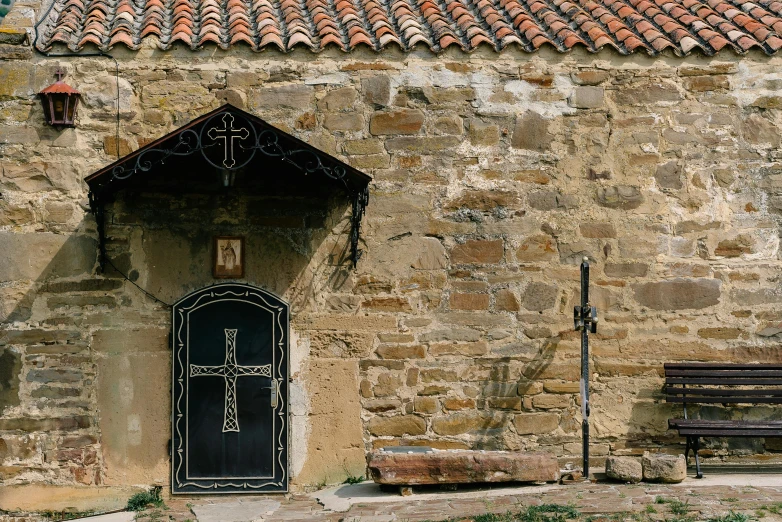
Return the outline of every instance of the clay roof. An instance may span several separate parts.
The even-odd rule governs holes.
[[[160,49],[168,49],[178,42],[195,49],[212,44],[223,48],[245,45],[256,51],[272,47],[286,52],[300,46],[316,52],[332,46],[345,51],[365,46],[376,51],[396,46],[406,51],[422,45],[436,52],[455,46],[468,52],[484,45],[498,51],[510,46],[533,52],[548,44],[562,53],[579,46],[593,52],[609,46],[624,54],[643,52],[653,55],[671,49],[677,56],[699,51],[709,56],[725,48],[743,53],[755,48],[772,55],[782,46],[782,0],[368,0],[57,0],[42,27],[39,48],[48,49],[55,43],[63,43],[74,51],[91,44],[105,50],[120,44],[137,50],[145,39],[155,37]]]

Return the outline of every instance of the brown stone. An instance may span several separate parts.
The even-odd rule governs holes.
[[[700,328],[697,333],[699,337],[707,339],[720,339],[727,340],[739,338],[743,332],[740,328],[722,327],[714,327],[712,328]]]
[[[397,437],[407,435],[423,435],[426,431],[426,422],[423,418],[413,415],[401,415],[390,417],[373,417],[368,424],[368,429],[371,434],[375,436],[393,436]]]
[[[707,76],[692,76],[685,78],[683,82],[685,89],[694,92],[704,92],[728,89],[730,84],[727,76],[721,75],[709,75]]]
[[[550,260],[558,258],[558,255],[556,242],[551,236],[541,235],[532,236],[523,241],[516,252],[516,257],[519,262],[533,262]]]
[[[469,136],[471,144],[479,146],[492,146],[499,143],[500,135],[500,131],[498,126],[493,124],[483,122],[479,120],[474,119],[469,122]]]
[[[377,112],[372,115],[370,119],[370,133],[374,135],[384,135],[417,134],[421,129],[424,122],[424,115],[422,111],[411,109],[398,109],[388,112]]]
[[[108,135],[103,137],[103,145],[104,151],[108,156],[121,157],[131,153],[133,149],[130,143],[127,139],[120,137],[118,143],[116,135]]]
[[[532,403],[535,408],[544,409],[560,409],[570,407],[570,397],[566,395],[556,394],[540,394],[533,397]]]
[[[714,251],[715,255],[731,258],[735,257],[739,257],[743,255],[752,253],[752,248],[753,244],[751,238],[739,234],[735,239],[720,241]]]
[[[361,84],[365,102],[377,106],[386,106],[390,104],[390,94],[391,86],[389,77],[385,75],[378,75],[362,79]]]
[[[433,414],[439,411],[439,407],[437,399],[432,397],[416,397],[414,400],[414,410],[419,413]]]
[[[430,345],[429,352],[432,356],[447,355],[482,356],[488,352],[488,345],[484,342],[472,342],[470,343],[443,343]]]
[[[559,469],[556,457],[552,455],[500,452],[479,452],[454,450],[445,452],[408,454],[404,453],[374,452],[368,456],[368,467],[374,481],[379,484],[402,485],[442,484],[455,483],[518,482],[556,482],[559,478]]]
[[[558,290],[557,286],[539,282],[532,282],[523,290],[521,298],[521,304],[526,310],[541,311],[553,308],[558,294]]]
[[[599,70],[580,70],[571,73],[571,78],[573,82],[579,85],[597,85],[607,80],[610,76],[609,71]]]
[[[559,416],[554,413],[523,413],[515,416],[513,421],[516,431],[519,435],[546,434],[555,431],[559,425]]]
[[[648,265],[644,263],[637,263],[628,262],[624,263],[607,263],[604,267],[604,272],[606,276],[623,278],[628,277],[645,277],[648,272]]]
[[[519,311],[520,307],[519,302],[514,292],[508,289],[497,290],[494,295],[495,299],[495,309],[499,311]]]
[[[419,359],[425,357],[425,347],[421,345],[402,345],[390,344],[388,345],[382,345],[378,347],[377,352],[378,356],[384,359]]]
[[[505,416],[496,412],[486,411],[474,411],[459,413],[434,418],[432,422],[432,430],[439,435],[456,435],[481,430],[499,428],[505,425],[506,420]]]
[[[615,186],[599,187],[597,190],[597,201],[599,205],[609,208],[627,210],[638,208],[644,199],[640,191],[637,187],[622,185]]]
[[[657,310],[701,309],[718,304],[720,295],[720,281],[715,279],[675,279],[668,281],[660,281],[634,285],[635,299],[642,305]]]
[[[503,240],[469,240],[464,243],[458,244],[451,249],[450,257],[453,264],[485,264],[498,263],[502,258],[504,253]]]
[[[358,131],[364,128],[364,120],[362,115],[355,113],[326,113],[323,124],[325,128],[334,131]]]
[[[538,113],[529,111],[518,117],[512,134],[511,145],[514,148],[524,149],[543,152],[548,150],[554,139],[553,135],[548,132],[549,121]]]
[[[518,208],[520,205],[520,197],[514,192],[509,192],[494,190],[489,190],[485,191],[466,191],[458,198],[448,203],[445,207],[446,210],[457,210],[461,208],[466,208],[484,211],[491,211],[497,208]]]
[[[364,301],[361,306],[368,310],[390,312],[408,312],[412,310],[408,299],[404,297],[374,297]]]
[[[475,401],[472,399],[461,399],[449,398],[443,400],[443,409],[451,411],[457,411],[467,409],[471,409],[475,408]]]
[[[458,310],[486,310],[489,306],[489,294],[455,293],[450,295],[450,308]]]
[[[579,225],[580,231],[582,236],[588,238],[616,238],[616,230],[613,224],[603,222],[601,223],[583,223]]]

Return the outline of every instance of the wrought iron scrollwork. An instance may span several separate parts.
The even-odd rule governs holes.
[[[112,169],[112,180],[124,180],[129,178],[139,172],[148,172],[155,166],[164,164],[166,160],[173,156],[188,156],[203,149],[201,138],[196,132],[191,129],[186,129],[179,134],[177,142],[171,148],[153,148],[145,150],[137,156],[134,165],[131,169],[126,170],[124,164],[120,164]]]
[[[351,253],[351,260],[355,269],[364,250],[359,249],[360,231],[361,222],[367,205],[369,200],[369,190],[368,186],[356,191],[353,195],[352,206],[350,239]]]
[[[321,172],[332,179],[343,180],[348,172],[342,166],[338,165],[331,167],[325,166],[318,155],[309,150],[303,149],[287,149],[279,144],[279,135],[271,129],[265,129],[258,135],[258,139],[253,149],[258,150],[265,155],[271,157],[278,158],[296,167],[307,174]]]
[[[299,146],[297,141],[286,139],[273,129],[260,126],[240,113],[228,112],[219,112],[200,124],[180,131],[173,142],[167,141],[169,147],[155,147],[143,150],[133,159],[132,167],[128,168],[127,162],[121,162],[112,168],[109,180],[91,189],[90,196],[91,208],[96,217],[98,227],[101,271],[104,267],[105,257],[104,194],[109,194],[108,185],[131,178],[135,174],[148,172],[157,166],[164,165],[168,158],[191,155],[200,152],[208,164],[222,171],[235,171],[247,165],[257,153],[286,162],[306,174],[321,174],[330,179],[341,182],[351,199],[352,205],[350,240],[350,258],[355,268],[362,253],[359,247],[361,222],[369,197],[368,186],[357,188],[349,181],[347,168],[337,162],[323,160],[322,156],[316,152]],[[216,160],[214,151],[222,146],[221,160]]]

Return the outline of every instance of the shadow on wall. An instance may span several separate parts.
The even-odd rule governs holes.
[[[146,296],[108,265],[105,274],[98,274],[96,225],[92,216],[87,214],[72,234],[0,232],[0,272],[2,325],[0,335],[0,430],[6,450],[0,452],[0,466],[4,460],[17,464],[18,472],[2,478],[11,480],[21,472],[41,470],[47,480],[74,481],[85,484],[165,484],[169,483],[170,395],[170,307]],[[214,235],[244,236],[246,241],[245,276],[240,280],[267,289],[291,303],[292,314],[315,311],[324,306],[325,295],[345,284],[348,272],[349,203],[341,194],[300,191],[294,198],[270,194],[245,195],[233,193],[179,195],[148,193],[128,194],[107,207],[107,252],[113,264],[134,282],[167,304],[196,289],[220,282],[212,274]]]

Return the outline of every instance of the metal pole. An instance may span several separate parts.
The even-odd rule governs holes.
[[[590,413],[589,396],[589,332],[596,333],[597,321],[596,308],[589,304],[589,265],[588,258],[584,256],[581,266],[581,305],[574,308],[574,317],[575,329],[581,331],[581,368],[580,389],[581,395],[582,429],[583,475],[585,479],[589,479],[589,417]]]

